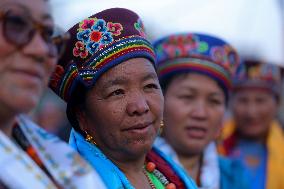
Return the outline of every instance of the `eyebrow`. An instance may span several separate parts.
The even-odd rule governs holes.
[[[153,72],[152,72],[148,74],[142,78],[142,81],[145,81],[151,79],[158,79],[157,74]]]
[[[198,90],[190,86],[181,86],[180,89],[181,92],[183,90],[196,92]],[[222,96],[222,92],[216,92],[218,91],[214,92],[210,92],[210,94],[209,92],[210,96]]]
[[[52,15],[47,13],[41,16],[42,21],[49,21],[49,20],[53,22],[54,22],[53,19],[53,17],[51,16]]]

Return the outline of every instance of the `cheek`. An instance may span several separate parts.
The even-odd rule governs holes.
[[[47,80],[48,82],[49,78],[54,70],[57,62],[57,59],[55,58],[48,58],[46,62],[44,63],[45,75],[45,80]]]
[[[159,93],[151,95],[150,95],[147,97],[150,108],[153,114],[158,118],[162,119],[163,115],[164,107],[164,98],[162,94],[163,93]]]
[[[16,48],[12,45],[7,42],[4,37],[2,31],[2,26],[1,28],[2,22],[0,25],[0,59],[2,63],[3,58],[4,58],[8,56],[13,52],[16,51]]]
[[[219,106],[221,107],[218,107],[211,109],[211,115],[210,113],[211,120],[210,118],[211,122],[211,123],[209,127],[212,128],[214,129],[212,130],[218,130],[222,125],[223,118],[225,111],[225,107],[223,106]]]
[[[189,106],[184,104],[183,102],[178,99],[174,97],[167,97],[169,98],[165,98],[165,107],[164,111],[165,115],[164,115],[166,120],[167,118],[169,121],[178,122],[182,121],[185,119],[187,119],[189,111],[190,111]]]
[[[270,121],[275,118],[275,117],[277,113],[277,105],[272,102],[272,103],[269,104],[261,107],[261,109],[259,109],[260,113],[259,112],[260,116],[264,119],[266,119],[266,121]]]
[[[246,106],[241,104],[235,103],[237,104],[232,105],[232,111],[234,116],[238,118],[240,118],[244,116],[248,115],[248,110]]]

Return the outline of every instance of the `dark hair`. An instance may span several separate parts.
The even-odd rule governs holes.
[[[75,111],[81,111],[85,109],[86,99],[87,94],[88,90],[84,85],[80,84],[79,84],[74,91],[71,98],[67,104],[67,108],[66,111],[67,117],[72,127],[77,131],[81,133],[83,131],[81,131],[77,117],[77,112]]]

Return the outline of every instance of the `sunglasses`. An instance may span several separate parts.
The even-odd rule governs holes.
[[[31,42],[36,33],[39,32],[42,38],[48,46],[49,54],[50,57],[59,57],[62,55],[65,48],[65,42],[69,37],[67,33],[62,35],[63,32],[57,29],[52,26],[45,25],[39,22],[35,21],[29,13],[29,12],[25,7],[19,6],[10,6],[4,10],[0,10],[0,21],[2,21],[2,32],[4,37],[8,42],[12,44],[18,48],[22,48]]]

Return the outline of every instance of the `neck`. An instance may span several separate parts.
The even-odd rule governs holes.
[[[201,166],[202,155],[201,154],[195,155],[189,155],[191,156],[185,155],[187,156],[178,154],[178,157],[181,163],[186,170],[189,175],[196,181],[198,180],[199,172],[199,170]]]
[[[129,181],[134,187],[134,188],[141,189],[151,189],[150,184],[144,172],[143,172],[145,160],[145,156],[143,156],[143,158],[138,159],[140,160],[130,161],[114,161],[114,162],[120,169],[125,175]]]
[[[9,106],[8,106],[4,103],[0,101],[0,130],[9,137],[11,137],[12,133],[12,129],[13,125],[15,122],[16,117],[19,113],[17,112]]]
[[[255,136],[248,136],[241,133],[237,131],[237,136],[238,134],[239,139],[241,139],[253,142],[253,143],[266,144],[266,142],[268,135],[269,131],[268,131],[261,135]]]
[[[146,189],[151,188],[146,176],[144,172],[143,172],[145,160],[145,156],[142,156],[144,157],[138,159],[129,161],[121,160],[123,161],[116,160],[112,160],[119,168],[125,175],[132,185],[137,189]]]
[[[15,117],[17,116],[13,115],[8,115],[2,112],[0,112],[0,129],[3,133],[9,137],[11,137],[12,133],[12,129],[13,125],[15,122]]]
[[[122,160],[112,159],[112,160],[126,175],[130,175],[134,173],[141,172],[145,162],[145,156],[142,157],[138,159],[129,160],[121,159]]]

